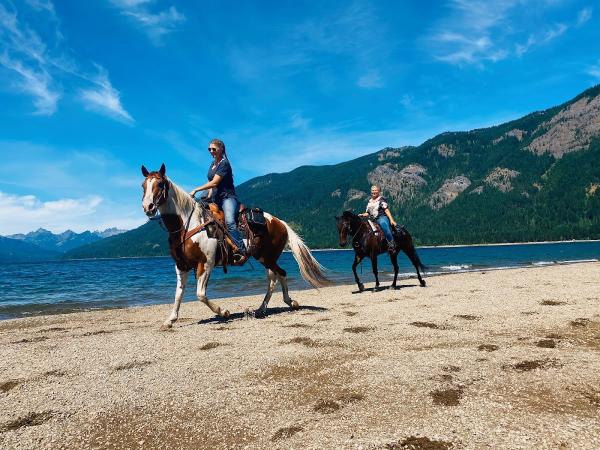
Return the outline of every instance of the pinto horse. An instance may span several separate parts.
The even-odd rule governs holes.
[[[368,257],[371,259],[372,267],[376,282],[376,288],[380,287],[379,284],[377,265],[377,255],[385,252],[388,250],[386,241],[383,237],[383,231],[379,229],[379,234],[381,238],[375,235],[367,221],[350,211],[344,211],[341,217],[336,217],[340,247],[346,247],[350,235],[355,255],[354,261],[352,267],[353,273],[360,292],[364,291],[364,286],[360,281],[356,272],[356,268],[363,258]],[[400,233],[394,233],[394,237],[396,248],[390,255],[390,259],[394,268],[394,279],[391,287],[395,289],[398,275],[398,269],[397,256],[400,250],[406,254],[414,266],[421,286],[424,287],[427,283],[421,278],[420,270],[426,270],[418,256],[412,242],[412,237],[403,226]]]
[[[178,318],[179,309],[190,271],[194,270],[197,280],[196,297],[221,318],[229,318],[230,312],[207,299],[206,291],[211,272],[221,255],[218,240],[211,231],[218,225],[214,215],[204,209],[186,192],[165,176],[165,166],[163,163],[158,171],[150,172],[143,165],[141,169],[144,176],[142,206],[145,213],[149,218],[155,218],[158,213],[169,234],[170,253],[176,264],[177,284],[173,309],[161,328],[170,328]],[[268,280],[268,289],[263,301],[255,315],[262,316],[266,314],[268,304],[278,279],[281,283],[284,302],[293,309],[298,309],[300,305],[290,297],[287,284],[286,271],[276,263],[287,243],[299,266],[302,277],[315,288],[331,284],[322,272],[323,268],[315,259],[300,237],[283,221],[265,212],[267,229],[265,235],[256,239],[251,247],[251,255],[266,268]]]

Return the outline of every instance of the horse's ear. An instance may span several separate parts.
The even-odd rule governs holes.
[[[162,163],[161,168],[160,166],[159,172],[161,176],[164,176],[166,171],[166,168],[164,163]]]
[[[149,171],[147,169],[143,164],[141,167],[141,170],[144,177],[147,177],[149,175]]]

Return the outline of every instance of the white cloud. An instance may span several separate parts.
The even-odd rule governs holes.
[[[600,80],[600,59],[597,64],[589,66],[586,71],[587,74],[593,77],[598,80]]]
[[[57,234],[70,229],[76,232],[99,230],[114,227],[122,229],[131,229],[142,225],[146,220],[139,205],[116,204],[94,195],[78,198],[64,198],[47,201],[42,201],[34,195],[12,195],[0,191],[0,216],[5,217],[10,217],[11,221],[0,221],[0,235],[8,235],[33,231],[43,227]]]
[[[33,9],[37,11],[44,11],[50,14],[53,18],[57,18],[55,9],[53,3],[49,0],[25,0],[28,5]]]
[[[95,64],[95,72],[83,66],[91,66],[76,61],[65,49],[64,41],[54,7],[50,0],[27,0],[26,4],[35,11],[45,12],[44,18],[49,21],[54,33],[46,36],[47,43],[29,24],[21,21],[16,11],[10,11],[0,3],[0,65],[9,71],[0,75],[8,75],[5,84],[13,87],[15,93],[22,93],[32,97],[35,109],[34,113],[40,115],[53,115],[57,110],[59,101],[64,94],[57,86],[66,83],[74,93],[79,86],[80,97],[87,108],[126,123],[133,123],[133,119],[121,104],[120,94],[111,84],[108,73],[104,68]]]
[[[381,77],[377,71],[370,71],[362,76],[358,79],[357,84],[359,87],[367,89],[382,88],[383,84]]]
[[[35,114],[42,115],[51,115],[55,113],[57,108],[57,103],[61,96],[59,92],[52,87],[53,82],[51,77],[44,69],[35,69],[26,67],[21,61],[12,59],[6,54],[0,54],[0,64],[19,75],[18,79],[12,84],[16,89],[24,93],[32,96],[35,109]]]
[[[539,22],[543,17],[544,8],[557,7],[553,2],[546,2],[538,5],[536,12],[538,18],[534,20],[531,9],[524,8],[520,0],[507,0],[494,2],[479,0],[451,0],[448,5],[452,13],[437,24],[436,28],[430,32],[426,40],[434,56],[437,60],[460,66],[467,65],[483,66],[486,62],[497,62],[513,56],[521,57],[535,47],[547,44],[561,36],[569,29],[570,25],[563,23],[558,23],[551,25]],[[581,10],[576,23],[580,24],[591,18],[591,10]]]
[[[185,15],[180,12],[173,6],[161,11],[156,12],[152,12],[150,8],[154,1],[152,0],[111,0],[111,3],[120,10],[123,15],[130,18],[145,31],[155,44],[161,44],[163,37],[167,34],[177,30],[177,27],[186,20]]]
[[[576,26],[581,26],[586,23],[590,20],[592,16],[593,10],[591,7],[586,7],[579,11],[577,19]]]
[[[90,88],[81,90],[80,97],[87,109],[106,115],[126,123],[132,124],[134,120],[128,112],[123,108],[120,98],[120,94],[111,84],[106,71],[102,68],[98,67],[99,71],[98,75],[93,80],[94,86]]]
[[[294,113],[291,118],[290,124],[291,128],[301,130],[305,130],[309,127],[311,120],[304,117],[302,114],[298,113]]]
[[[66,198],[43,202],[33,195],[18,196],[0,192],[0,217],[10,217],[11,220],[3,220],[0,225],[0,234],[11,234],[34,230],[41,227],[57,231],[63,231],[77,223],[80,219],[95,213],[103,198],[97,196],[93,196],[77,199]]]
[[[115,226],[121,228],[131,228],[141,225],[146,219],[141,208],[141,182],[143,178],[138,163],[127,163],[110,153],[101,149],[81,149],[56,148],[24,141],[0,141],[0,153],[2,161],[2,176],[0,180],[0,191],[4,192],[0,209],[0,234],[5,234],[30,231],[42,227],[58,232],[70,229],[77,231],[103,229]],[[28,194],[18,196],[13,193]]]
[[[57,110],[57,103],[61,95],[47,69],[48,64],[45,46],[38,34],[24,25],[20,24],[16,13],[10,12],[0,3],[0,43],[4,49],[0,55],[0,65],[9,70],[15,76],[9,81],[17,92],[21,92],[32,97],[36,114],[45,115],[51,115]]]

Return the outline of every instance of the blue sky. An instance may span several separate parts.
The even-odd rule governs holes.
[[[209,138],[219,137],[225,141],[238,184],[260,174],[287,171],[304,164],[328,164],[348,160],[386,147],[418,144],[442,131],[471,129],[500,123],[565,101],[600,81],[600,3],[574,0],[436,1],[247,2],[152,0],[98,0],[94,1],[0,0],[0,235],[46,228],[53,231],[135,227],[146,221],[141,208],[141,163],[154,170],[165,161],[169,177],[188,190],[204,182],[210,158],[206,149]]]

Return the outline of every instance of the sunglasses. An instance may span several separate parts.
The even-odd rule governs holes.
[[[209,147],[208,150],[210,152],[217,151],[220,149],[216,148]]]

